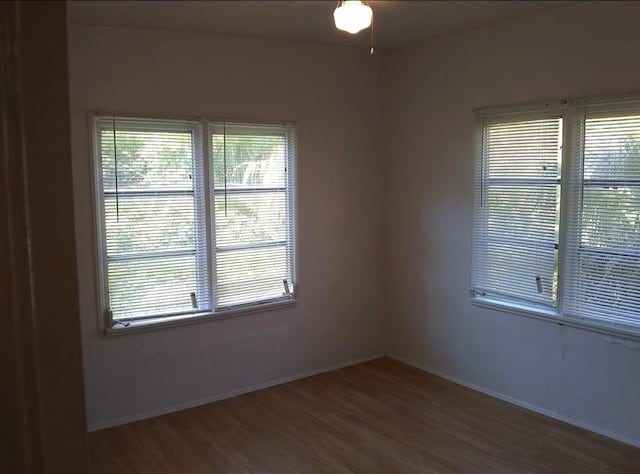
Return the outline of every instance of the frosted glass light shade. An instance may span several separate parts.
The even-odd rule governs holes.
[[[341,30],[354,34],[370,26],[372,21],[372,8],[359,0],[345,0],[334,10],[334,19],[336,27]]]

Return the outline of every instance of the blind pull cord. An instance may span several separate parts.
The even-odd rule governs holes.
[[[374,53],[374,22],[375,16],[372,12],[371,27],[371,42],[370,55],[373,55]]]
[[[112,116],[113,135],[114,157],[115,184],[116,202],[116,220],[119,224],[119,206],[118,173],[118,168],[117,149],[116,126],[116,121],[115,116]]]
[[[582,120],[579,126],[580,136],[580,171],[579,175],[584,175],[584,168],[585,156],[584,149],[585,151],[586,131],[587,109],[584,105],[582,111]],[[584,209],[584,188],[579,192],[580,204],[579,209]],[[582,224],[580,222],[580,227]]]
[[[227,157],[226,140],[226,122],[223,122],[223,156],[224,178],[224,198],[225,218],[227,218],[227,160],[226,155]]]
[[[486,160],[485,147],[486,122],[483,118],[483,128],[481,136],[481,160],[480,167],[480,206],[482,209],[485,205],[485,194],[484,196],[485,188],[484,190]]]

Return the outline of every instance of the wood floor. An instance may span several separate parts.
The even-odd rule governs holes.
[[[184,411],[93,433],[89,437],[92,466],[95,474],[134,473],[175,474],[208,473],[590,473],[640,473],[640,450],[494,399],[387,358],[359,365]]]

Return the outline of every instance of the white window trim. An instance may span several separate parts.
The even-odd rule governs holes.
[[[490,309],[519,316],[531,318],[563,326],[573,327],[611,336],[640,341],[640,331],[636,331],[626,327],[617,327],[613,324],[607,324],[596,320],[574,316],[567,316],[558,311],[515,303],[508,302],[487,296],[477,296],[471,298],[471,304],[478,307]]]
[[[153,330],[193,324],[203,322],[209,322],[250,315],[257,313],[288,309],[297,305],[299,301],[298,295],[294,295],[291,299],[247,305],[246,307],[235,307],[229,310],[214,312],[210,311],[199,313],[191,313],[183,315],[177,315],[166,317],[148,318],[135,321],[128,321],[129,325],[125,326],[118,324],[109,328],[105,327],[99,331],[103,336],[117,336],[149,331]]]
[[[484,125],[494,120],[498,122],[505,117],[517,120],[538,119],[559,114],[563,119],[563,140],[561,182],[559,246],[558,251],[558,284],[556,308],[540,306],[512,301],[470,290],[470,303],[477,307],[486,308],[520,316],[528,317],[555,324],[568,326],[631,340],[640,340],[640,324],[637,328],[627,325],[570,314],[563,312],[563,290],[565,283],[563,268],[566,264],[567,241],[569,237],[568,220],[567,216],[571,208],[570,195],[572,174],[576,171],[572,160],[573,150],[577,145],[575,132],[583,116],[580,112],[580,107],[586,103],[606,105],[640,101],[639,95],[620,97],[566,99],[526,105],[474,109],[476,116],[475,174],[483,172],[483,147],[482,138]],[[474,212],[477,205],[475,201],[477,190],[474,188]],[[490,117],[488,121],[484,119],[485,114]]]
[[[104,336],[118,336],[202,322],[209,322],[262,312],[281,310],[297,306],[299,298],[298,263],[297,240],[298,229],[297,208],[297,142],[294,128],[297,122],[293,121],[256,122],[250,121],[227,121],[216,118],[145,116],[139,114],[92,112],[88,116],[92,155],[90,160],[91,188],[93,207],[93,224],[94,262],[96,279],[97,325],[98,333]],[[214,214],[211,209],[211,199],[206,199],[207,195],[213,196],[215,191],[210,169],[210,138],[213,125],[225,122],[230,125],[280,126],[287,127],[287,144],[292,147],[293,160],[288,161],[287,186],[290,191],[291,206],[290,208],[292,252],[290,273],[293,280],[290,297],[286,298],[279,297],[215,310],[215,288],[210,295],[210,310],[128,320],[124,323],[113,320],[108,309],[107,277],[104,208],[104,191],[102,181],[102,165],[100,154],[97,123],[99,119],[106,119],[113,117],[135,120],[162,128],[162,123],[175,122],[184,128],[185,122],[191,122],[194,135],[194,147],[200,149],[196,153],[196,161],[202,161],[196,164],[203,167],[204,180],[203,185],[207,191],[199,190],[205,193],[205,213],[204,224],[207,228],[206,237],[211,260],[207,266],[208,278],[211,287],[215,287],[213,283],[215,268],[214,231],[215,227]],[[171,125],[167,129],[176,130]]]

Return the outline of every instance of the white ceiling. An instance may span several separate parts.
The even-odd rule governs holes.
[[[333,24],[332,14],[337,2],[332,0],[318,1],[253,1],[236,0],[228,1],[68,1],[69,19],[72,24],[84,24],[204,32],[228,35],[324,42],[337,42],[351,44],[368,44],[371,35],[368,30],[357,35],[351,35],[336,30]],[[389,47],[401,45],[439,35],[461,31],[543,11],[572,3],[565,1],[391,1],[369,1],[374,11],[375,43],[376,47]]]

